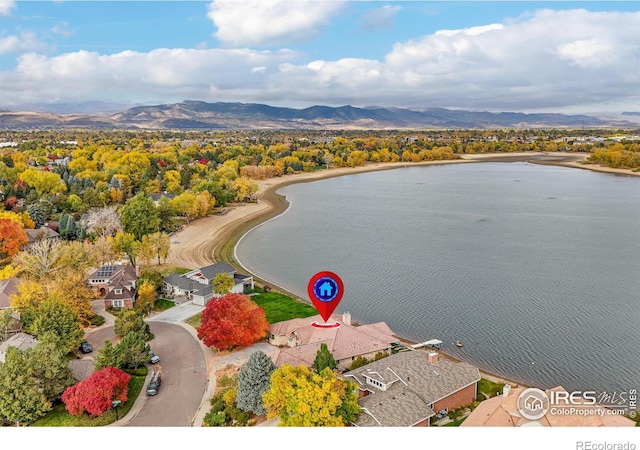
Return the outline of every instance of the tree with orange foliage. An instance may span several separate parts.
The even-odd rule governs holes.
[[[212,298],[207,304],[202,314],[201,325],[197,330],[198,336],[207,346],[216,348],[220,350],[227,350],[239,346],[248,346],[265,337],[269,327],[264,310],[251,300],[249,296],[241,294],[228,294],[218,298]]]
[[[27,234],[20,224],[12,220],[6,219],[0,219],[0,266],[4,265],[7,260],[20,251],[21,247],[28,244]]]

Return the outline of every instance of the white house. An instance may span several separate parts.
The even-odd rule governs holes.
[[[228,264],[224,263],[217,263],[208,266],[193,270],[182,275],[172,274],[163,279],[165,291],[168,295],[177,296],[185,296],[192,300],[197,305],[206,305],[210,299],[219,295],[214,293],[212,283],[217,274],[226,273],[233,279],[235,283],[230,292],[233,293],[242,293],[247,289],[254,289],[254,284],[253,277],[247,275],[236,273],[235,268]]]

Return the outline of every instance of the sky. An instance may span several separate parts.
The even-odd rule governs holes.
[[[315,105],[341,106],[345,105],[417,108],[438,107],[467,110],[578,113],[615,113],[640,110],[640,2],[488,1],[355,1],[329,0],[89,1],[32,1],[0,0],[0,109],[28,105],[100,101],[127,105],[172,103],[188,100],[258,103],[299,108]]]

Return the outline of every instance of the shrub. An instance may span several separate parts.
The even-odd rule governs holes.
[[[353,361],[349,367],[349,370],[354,370],[365,365],[370,363],[370,361],[366,358],[361,356],[357,356]]]
[[[226,406],[231,407],[235,405],[237,390],[235,389],[230,389],[223,394],[223,399]]]
[[[223,411],[215,411],[211,410],[204,416],[203,422],[205,426],[213,427],[224,426],[227,420],[226,415]]]
[[[97,327],[102,325],[105,323],[105,319],[103,316],[96,314],[90,318],[90,321],[91,325]]]

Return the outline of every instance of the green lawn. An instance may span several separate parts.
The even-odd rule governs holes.
[[[485,398],[481,398],[481,393],[485,393],[489,397],[494,397],[498,394],[502,393],[504,385],[503,383],[495,383],[486,379],[482,378],[478,383],[477,390],[478,388],[478,398],[481,402]]]
[[[264,292],[251,297],[251,299],[264,309],[269,324],[297,318],[302,318],[312,316],[318,314],[316,310],[313,306],[300,302],[282,294],[275,292],[264,293]]]
[[[162,298],[156,300],[154,306],[154,310],[159,311],[163,311],[175,306],[174,302],[170,300]]]
[[[256,289],[257,295],[251,296],[251,300],[255,302],[265,310],[267,320],[270,324],[296,318],[302,318],[312,316],[318,314],[315,308],[309,305],[305,304],[285,295],[275,292],[271,292],[265,293],[259,289]],[[201,313],[198,313],[185,322],[196,329],[200,327],[201,321]]]
[[[187,320],[186,323],[191,326],[196,330],[200,327],[201,323],[201,319],[202,313],[198,313]]]
[[[103,426],[108,425],[114,422],[116,418],[115,412],[112,408],[99,416],[92,419],[88,415],[74,416],[69,414],[62,403],[58,403],[46,415],[29,426],[38,427],[72,427]],[[129,383],[128,400],[119,408],[118,413],[119,418],[123,418],[130,410],[145,384],[146,372],[145,375],[140,375],[132,376]],[[141,373],[140,368],[138,373]]]

